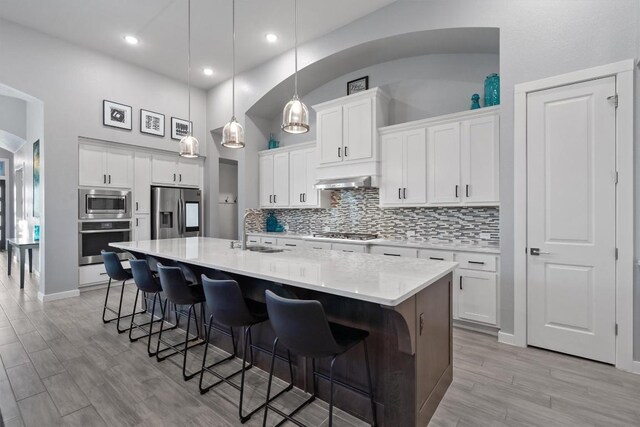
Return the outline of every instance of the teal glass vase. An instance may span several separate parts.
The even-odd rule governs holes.
[[[471,98],[471,105],[470,109],[472,110],[481,108],[479,100],[480,100],[480,98],[479,94],[473,94]]]
[[[267,215],[266,222],[266,231],[269,232],[275,232],[277,228],[278,222],[274,212],[272,211]]]
[[[501,104],[500,103],[500,79],[498,74],[494,73],[489,75],[485,78],[484,87],[484,106],[487,107]]]

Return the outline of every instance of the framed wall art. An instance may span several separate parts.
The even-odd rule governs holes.
[[[147,134],[163,137],[165,136],[165,118],[164,114],[159,113],[147,110],[141,109],[140,112],[140,132]]]
[[[132,107],[122,104],[107,100],[103,100],[103,125],[127,130],[132,130]]]
[[[190,130],[189,125],[189,121],[181,119],[175,117],[171,117],[171,139],[177,140],[181,140],[183,137],[188,135]],[[191,127],[193,124],[191,121]]]
[[[369,88],[368,75],[360,78],[352,80],[347,83],[347,95],[349,95],[363,91],[368,90]]]

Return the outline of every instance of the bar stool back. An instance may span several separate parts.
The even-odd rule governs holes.
[[[372,415],[372,425],[377,425],[376,413],[366,340],[368,332],[363,330],[329,322],[323,307],[319,301],[290,299],[281,297],[268,290],[265,294],[267,307],[270,320],[276,335],[273,346],[273,350],[275,354],[279,341],[288,349],[301,356],[312,359],[313,383],[313,395],[291,412],[287,414],[269,404],[269,397],[273,373],[273,358],[269,375],[263,426],[266,424],[268,410],[272,410],[298,426],[304,425],[293,418],[294,414],[313,401],[317,395],[317,377],[330,381],[329,418],[329,426],[333,426],[333,389],[334,383],[365,396],[370,399]],[[369,391],[365,391],[334,378],[334,367],[336,359],[359,343],[363,343],[364,349],[366,372]],[[330,371],[328,376],[316,370],[315,358],[331,357]]]
[[[133,315],[122,315],[122,305],[126,281],[132,279],[132,275],[130,270],[125,270],[122,266],[121,261],[116,253],[102,250],[101,253],[103,259],[106,272],[109,278],[103,309],[102,319],[104,323],[109,323],[112,321],[116,320],[116,326],[119,333],[127,332],[131,328],[121,329],[120,326],[120,319],[132,316]],[[122,281],[121,291],[118,309],[117,311],[108,306],[108,300],[112,281]],[[105,318],[107,310],[117,315],[110,319]],[[137,313],[135,314],[140,314],[144,313],[144,310]]]

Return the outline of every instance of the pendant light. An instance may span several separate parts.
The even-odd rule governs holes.
[[[224,126],[222,134],[222,140],[221,142],[222,146],[229,148],[245,148],[244,137],[244,131],[242,125],[237,120],[235,116],[235,0],[232,0],[232,116],[230,121]]]
[[[282,130],[288,133],[295,134],[301,134],[309,131],[309,126],[308,109],[305,104],[300,101],[298,94],[298,66],[297,43],[297,0],[294,0],[294,51],[295,63],[294,86],[294,93],[293,97],[286,105],[283,111],[283,115]]]
[[[191,72],[191,0],[188,0],[188,134],[181,139],[179,144],[180,148],[180,156],[188,158],[195,158],[199,157],[199,141],[192,135],[191,108],[190,76]]]

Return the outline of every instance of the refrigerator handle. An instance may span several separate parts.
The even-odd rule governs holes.
[[[177,219],[178,233],[179,237],[183,237],[182,227],[181,214],[182,205],[181,204],[181,200],[179,197],[178,201],[177,212]]]

